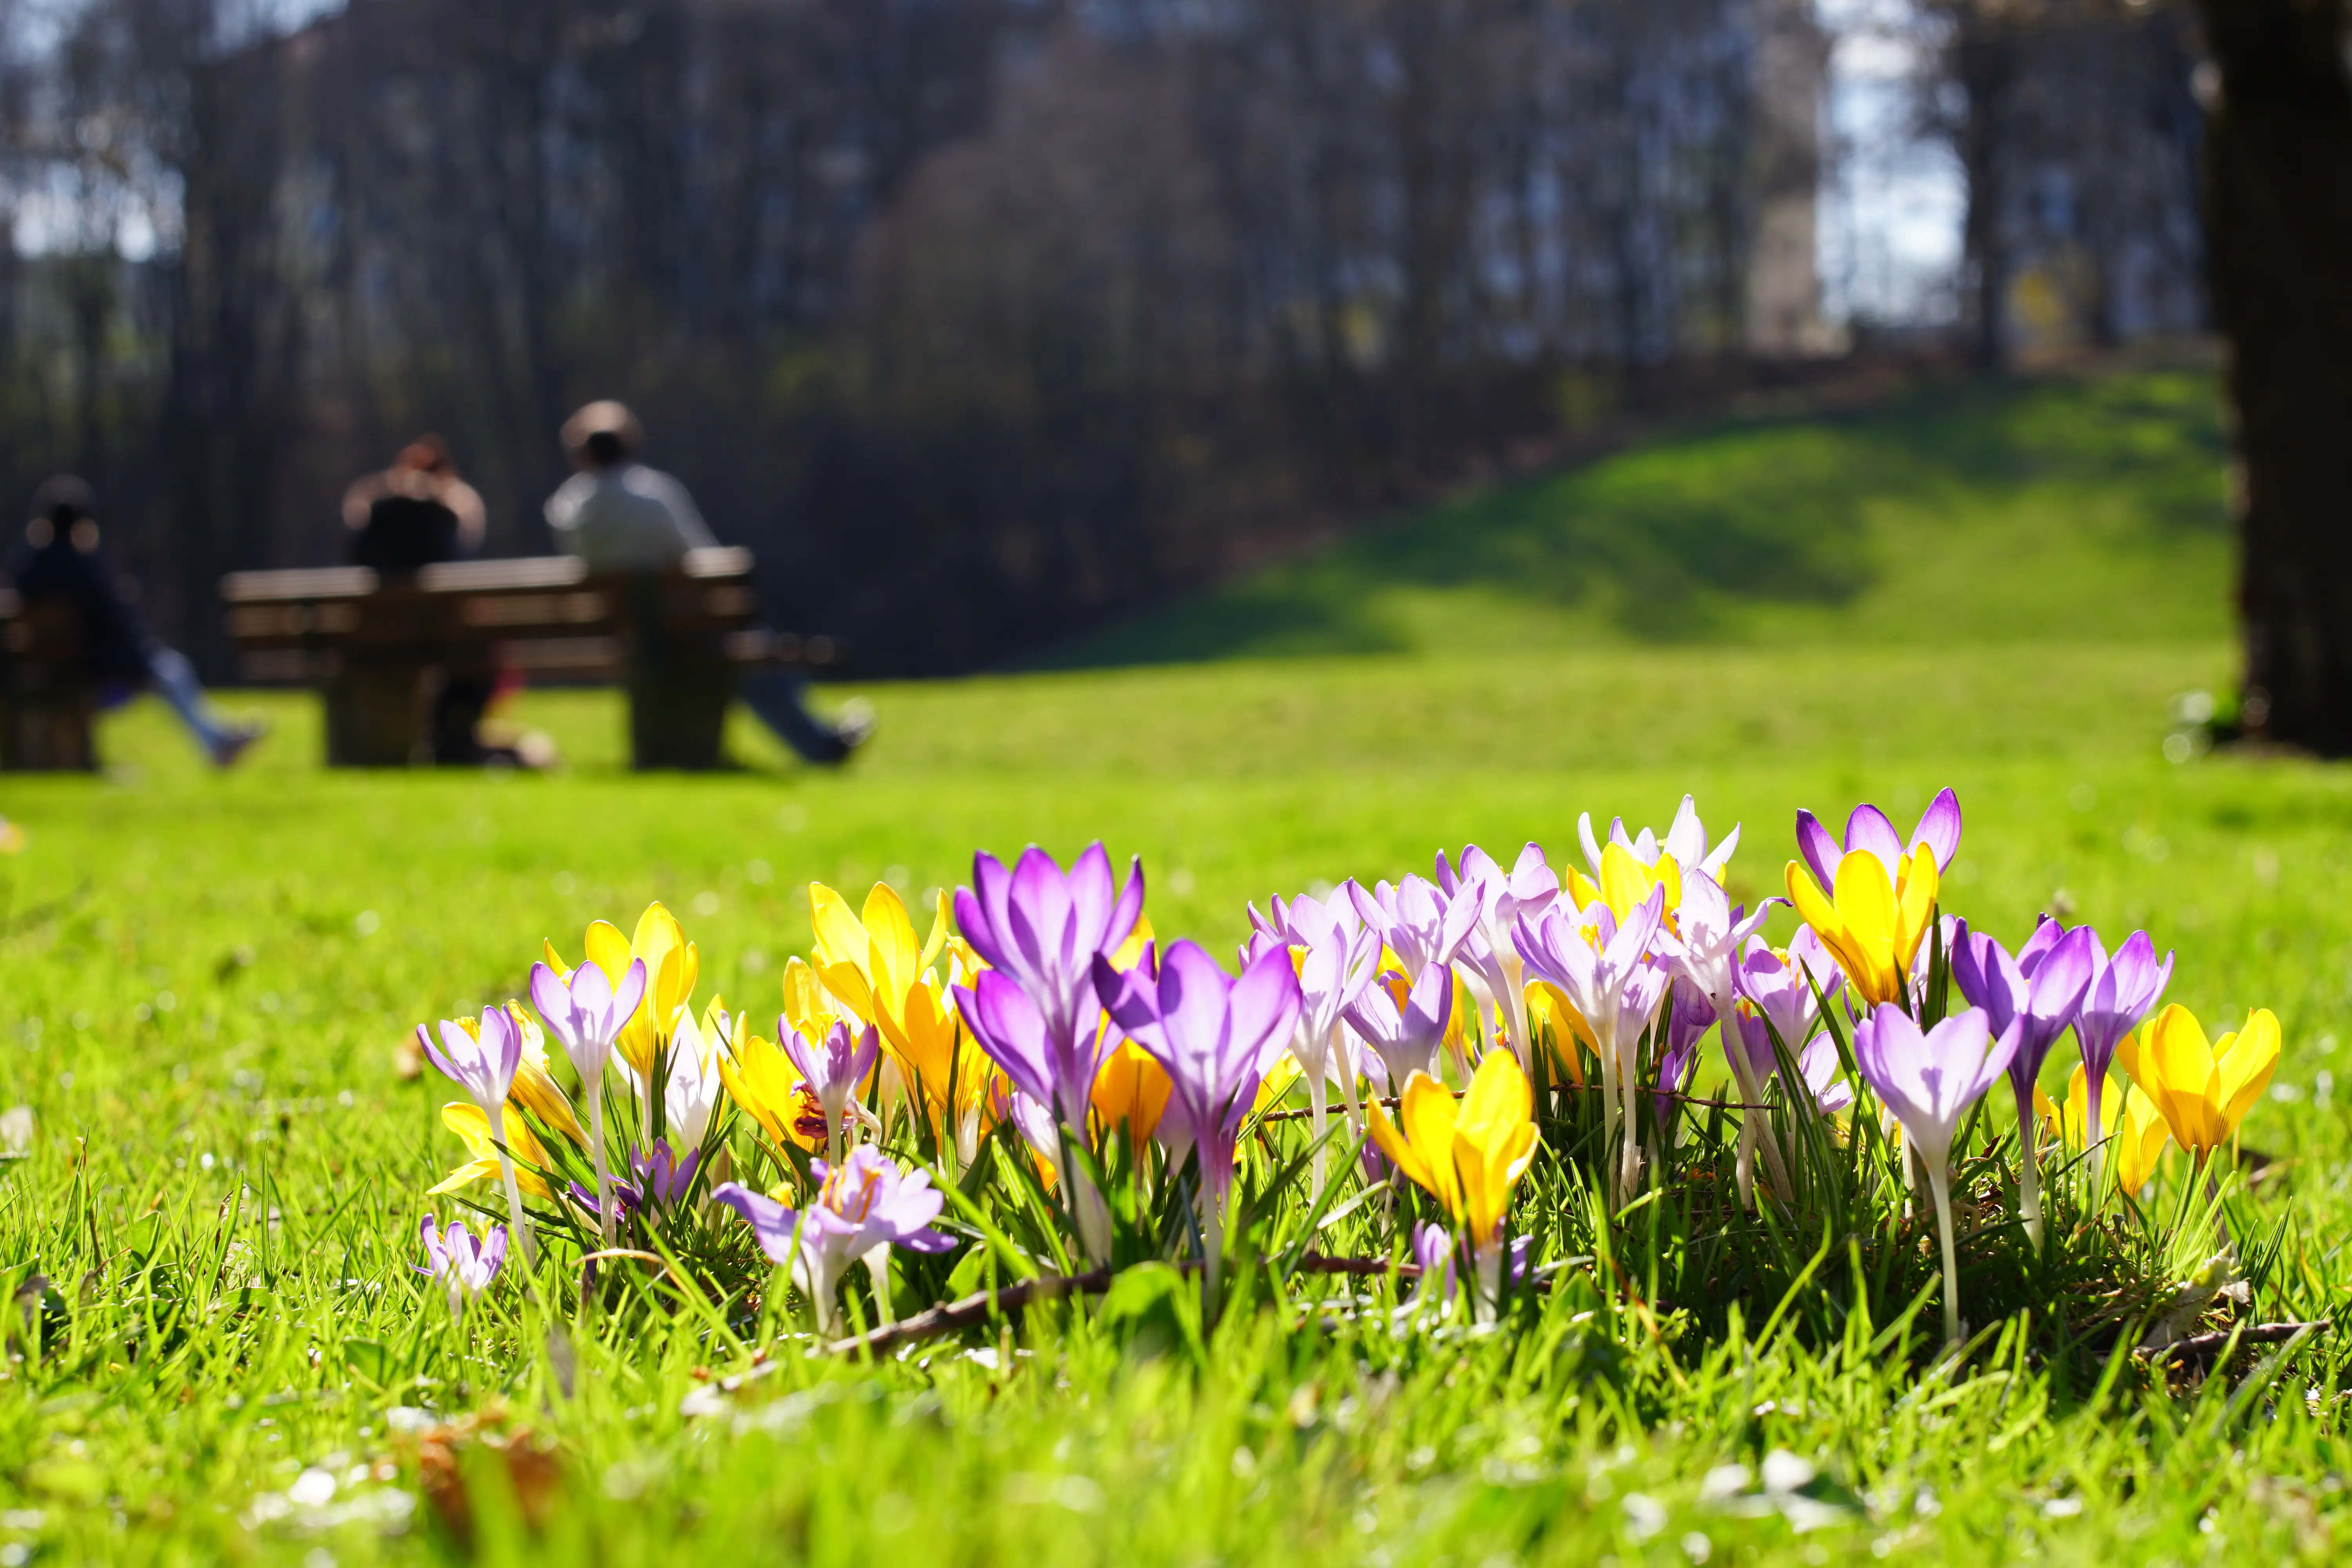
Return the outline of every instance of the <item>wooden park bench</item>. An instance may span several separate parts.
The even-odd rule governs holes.
[[[327,762],[335,766],[403,765],[432,757],[429,730],[436,694],[451,678],[482,679],[509,669],[540,684],[624,684],[629,693],[632,763],[639,769],[709,769],[720,764],[723,721],[739,669],[759,666],[828,667],[840,658],[833,639],[776,633],[759,626],[750,552],[725,547],[689,552],[678,571],[658,574],[593,574],[572,556],[472,561],[432,564],[406,578],[385,578],[365,566],[237,573],[221,581],[228,629],[246,679],[258,684],[314,684],[324,698]]]
[[[86,673],[79,621],[71,604],[51,599],[27,605],[11,590],[0,589],[0,769],[10,771],[93,771],[98,765],[92,723],[99,706],[98,683]]]

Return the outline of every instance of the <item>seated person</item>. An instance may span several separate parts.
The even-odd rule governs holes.
[[[486,513],[479,495],[459,477],[443,440],[427,433],[404,447],[388,468],[353,482],[341,502],[344,523],[354,531],[349,553],[352,564],[371,567],[388,579],[412,576],[422,566],[473,556],[478,550],[486,531]],[[499,690],[496,671],[488,669],[445,670],[431,718],[431,749],[435,763],[463,765],[506,760],[508,748],[485,745],[479,738],[482,718]]]
[[[634,414],[617,402],[604,399],[579,409],[563,426],[560,438],[577,472],[550,497],[543,510],[560,547],[597,571],[658,572],[674,568],[688,550],[710,547],[717,543],[686,489],[677,479],[635,461],[643,432]],[[795,670],[772,668],[748,671],[740,679],[739,693],[760,719],[803,760],[824,764],[838,763],[869,736],[871,714],[855,710],[839,724],[830,724],[809,712],[805,701],[808,681]]]
[[[354,482],[345,494],[341,509],[345,523],[354,533],[350,552],[352,563],[371,567],[386,575],[405,575],[426,564],[469,557],[478,551],[487,527],[484,508],[479,495],[458,476],[442,438],[428,433],[404,447],[389,468]]]
[[[142,689],[152,689],[165,700],[216,765],[227,768],[266,731],[257,722],[226,721],[214,710],[187,659],[152,635],[101,554],[93,491],[79,479],[60,474],[44,481],[35,493],[32,516],[24,538],[10,550],[5,564],[5,575],[26,604],[60,600],[71,604],[82,639],[87,673],[99,682],[101,706],[118,706]]]

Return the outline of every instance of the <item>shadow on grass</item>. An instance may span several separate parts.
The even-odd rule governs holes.
[[[2212,480],[2226,448],[2210,375],[2170,371],[2081,380],[1981,382],[1922,390],[1883,410],[1846,416],[1727,422],[1554,474],[1427,509],[1240,582],[1022,661],[1028,668],[1066,668],[1226,658],[1406,652],[1427,645],[1414,608],[1448,596],[1455,607],[1482,605],[1566,621],[1613,640],[1678,643],[1738,638],[1764,607],[1843,611],[1894,574],[1872,518],[1893,506],[1943,532],[2000,519],[2033,489],[2123,499],[2143,544],[2221,526]]]

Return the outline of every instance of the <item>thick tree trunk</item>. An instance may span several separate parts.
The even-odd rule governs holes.
[[[2199,0],[2220,81],[2210,100],[2206,175],[2207,227],[2215,311],[2231,344],[2228,377],[2242,470],[2240,595],[2246,658],[2242,717],[2246,732],[2332,755],[2352,754],[2352,82],[2344,56],[2347,0]]]

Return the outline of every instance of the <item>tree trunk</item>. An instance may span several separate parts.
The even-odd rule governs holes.
[[[2344,58],[2346,0],[2199,0],[2220,81],[2208,104],[2206,223],[2215,311],[2231,344],[2228,375],[2240,463],[2241,602],[2246,659],[2242,703],[2243,731],[2328,755],[2352,754],[2352,82]]]

